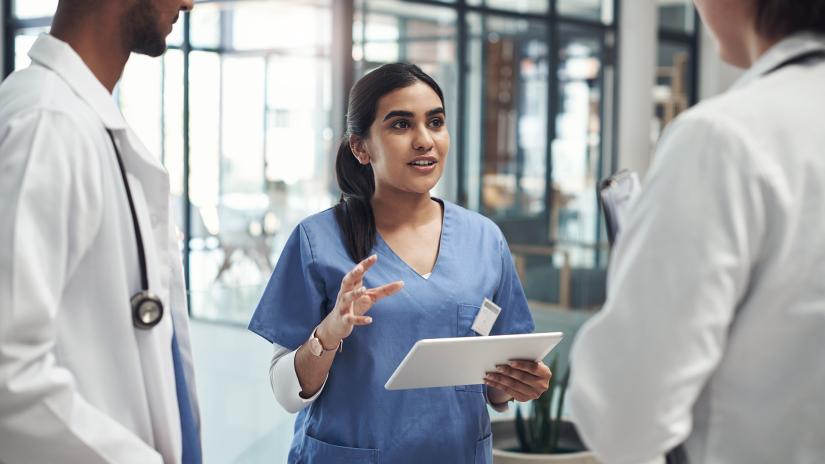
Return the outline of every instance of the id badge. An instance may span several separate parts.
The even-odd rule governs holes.
[[[475,332],[480,335],[485,336],[489,335],[495,322],[501,311],[501,308],[490,300],[485,298],[471,328]]]

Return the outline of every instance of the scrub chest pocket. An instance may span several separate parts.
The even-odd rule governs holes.
[[[459,304],[457,310],[457,326],[456,337],[468,337],[479,336],[471,328],[480,310],[480,306],[468,304]],[[473,385],[461,385],[455,387],[457,391],[480,393],[484,391],[484,384],[475,384]]]

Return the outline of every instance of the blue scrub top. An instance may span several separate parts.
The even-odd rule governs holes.
[[[448,202],[443,202],[444,214],[439,254],[431,276],[426,280],[400,259],[378,235],[374,251],[379,259],[366,275],[363,283],[368,289],[401,279],[406,283],[402,291],[375,304],[368,314],[374,319],[372,325],[355,328],[333,363],[323,393],[297,416],[289,463],[492,463],[492,440],[483,385],[388,391],[383,386],[410,349],[420,339],[477,335],[470,328],[485,296],[502,308],[491,334],[530,333],[535,327],[504,236],[492,220]],[[348,255],[332,208],[301,221],[290,236],[248,328],[271,342],[294,350],[301,346],[334,306],[342,277],[356,265]]]

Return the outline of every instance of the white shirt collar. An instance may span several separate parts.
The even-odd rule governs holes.
[[[800,32],[786,37],[766,51],[736,82],[732,88],[739,88],[747,85],[783,64],[792,59],[808,53],[819,51],[825,52],[825,36],[816,34],[811,32]]]
[[[33,62],[54,71],[69,85],[80,98],[87,102],[98,115],[107,129],[121,130],[126,128],[126,123],[113,97],[86,65],[78,54],[66,43],[48,34],[42,34],[38,38],[29,52],[29,56]]]

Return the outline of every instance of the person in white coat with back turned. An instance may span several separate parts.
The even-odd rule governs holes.
[[[50,34],[40,35],[30,52],[31,66],[10,76],[0,87],[0,462],[5,464],[64,463],[200,463],[201,448],[180,252],[172,221],[168,175],[156,158],[149,154],[125,122],[111,94],[132,51],[158,57],[166,48],[165,39],[181,11],[192,8],[191,0],[60,0]]]
[[[608,297],[603,310],[583,327],[572,349],[569,409],[584,441],[604,464],[658,461],[667,453],[670,460],[694,463],[809,464],[825,462],[825,0],[694,0],[700,14],[717,39],[723,60],[748,70],[731,90],[686,112],[670,125],[660,143],[644,189],[632,208],[612,254],[608,280]]]

